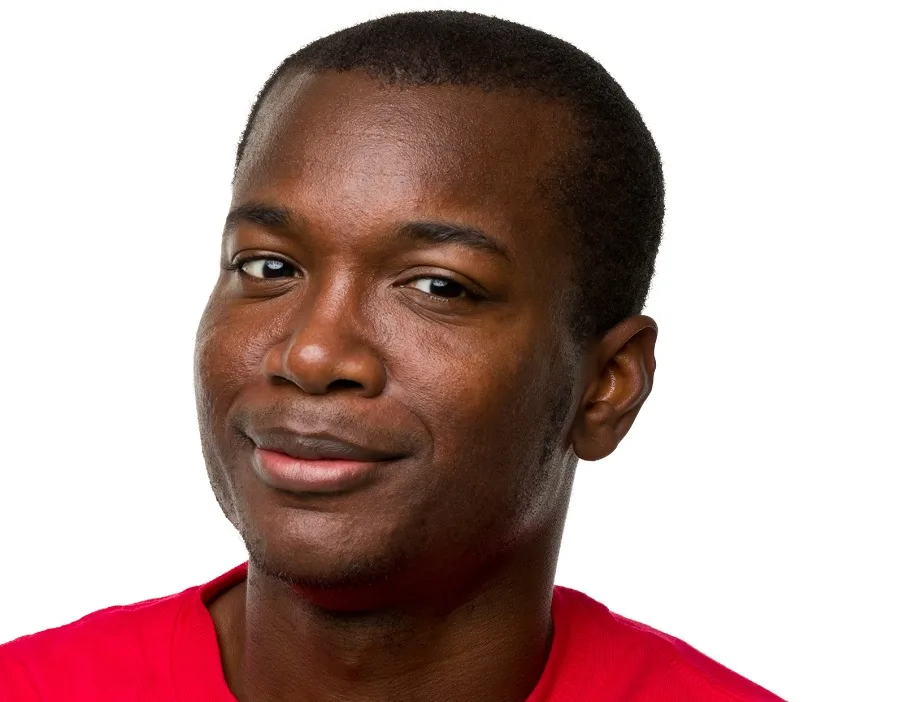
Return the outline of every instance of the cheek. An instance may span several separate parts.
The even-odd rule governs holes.
[[[205,419],[212,428],[221,424],[225,414],[239,392],[253,376],[259,373],[268,344],[239,316],[222,304],[213,302],[208,306],[201,320],[196,337],[194,363],[196,397],[202,423]]]
[[[538,387],[540,374],[528,358],[516,355],[500,363],[496,357],[489,361],[467,364],[462,374],[434,376],[432,384],[421,384],[422,391],[414,411],[423,421],[432,435],[434,452],[430,465],[424,467],[423,481],[416,487],[423,492],[414,509],[422,518],[419,534],[429,551],[449,551],[454,544],[466,549],[474,547],[493,553],[534,532],[534,525],[544,520],[553,492],[551,478],[536,469],[543,432],[542,414],[544,399]]]
[[[417,359],[414,371],[408,370],[400,380],[400,385],[407,396],[404,401],[428,428],[432,436],[435,462],[450,465],[444,473],[448,480],[462,480],[494,493],[504,490],[513,479],[510,475],[521,465],[537,436],[544,402],[545,372],[529,340],[528,331],[510,330],[469,345],[442,344]]]

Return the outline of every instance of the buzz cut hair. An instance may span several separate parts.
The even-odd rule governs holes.
[[[580,347],[644,308],[661,239],[664,213],[664,183],[660,154],[640,114],[621,87],[595,59],[566,41],[521,24],[476,13],[452,11],[425,11],[395,14],[358,24],[314,41],[286,58],[268,79],[255,100],[236,151],[235,175],[264,101],[280,78],[300,72],[314,73],[360,71],[389,85],[450,85],[478,87],[486,91],[517,91],[567,106],[578,128],[573,148],[555,160],[540,179],[559,217],[560,243],[571,252],[574,276],[569,293],[570,331]]]

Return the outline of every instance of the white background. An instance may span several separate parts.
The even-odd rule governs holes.
[[[662,153],[669,190],[665,238],[647,311],[660,322],[657,384],[632,432],[612,458],[580,465],[557,581],[584,590],[616,611],[673,634],[792,702],[899,700],[897,427],[898,101],[897,26],[881,3],[808,3],[472,2],[449,7],[497,14],[554,33],[594,55],[625,88],[646,119]],[[217,275],[218,240],[228,201],[234,148],[255,94],[282,58],[318,36],[391,11],[448,7],[434,2],[255,2],[239,3],[20,3],[0,19],[2,265],[2,421],[0,425],[0,641],[70,621],[98,608],[169,594],[210,579],[245,559],[241,543],[219,511],[209,488],[199,448],[192,385],[192,345],[198,318]]]

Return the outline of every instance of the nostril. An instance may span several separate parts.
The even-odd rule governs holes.
[[[328,389],[335,389],[345,387],[362,387],[361,383],[347,379],[338,379],[329,384]]]

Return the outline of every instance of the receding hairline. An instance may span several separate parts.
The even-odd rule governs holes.
[[[235,182],[239,174],[248,174],[248,169],[253,169],[258,158],[269,160],[265,154],[270,145],[257,143],[254,137],[263,128],[273,128],[269,124],[262,126],[258,121],[275,122],[303,102],[302,93],[307,84],[305,79],[343,77],[363,78],[365,85],[377,87],[386,91],[401,90],[444,91],[451,94],[455,91],[465,94],[482,94],[491,99],[495,97],[517,101],[516,109],[527,113],[524,118],[532,120],[531,132],[540,132],[539,137],[544,143],[528,162],[528,170],[532,172],[530,196],[538,198],[539,206],[546,211],[556,211],[558,195],[555,191],[556,181],[571,162],[570,155],[580,147],[580,140],[571,133],[576,124],[573,107],[558,98],[550,98],[536,91],[519,88],[496,88],[486,89],[478,85],[451,83],[440,84],[381,80],[381,76],[362,70],[314,70],[300,66],[279,76],[279,80],[271,85],[256,115],[256,119],[245,139],[247,146],[235,174]],[[509,142],[509,149],[518,149],[519,134],[506,132],[513,139]],[[478,129],[465,121],[458,121],[461,130]],[[547,113],[531,108],[537,101],[549,109]],[[415,114],[405,105],[397,108],[399,113]],[[522,149],[530,148],[534,141],[522,141]],[[552,134],[551,138],[544,138],[544,134]],[[492,168],[488,159],[487,168]],[[243,157],[249,157],[249,164]],[[435,143],[440,144],[440,136]]]
[[[577,147],[578,138],[575,133],[580,129],[577,106],[572,100],[562,97],[554,97],[529,86],[484,85],[479,83],[451,81],[436,82],[399,78],[391,79],[378,72],[359,67],[347,69],[317,68],[301,64],[287,66],[282,70],[259,100],[255,110],[247,123],[235,164],[234,177],[236,177],[253,136],[258,130],[260,120],[271,119],[295,103],[305,80],[320,77],[344,77],[351,76],[364,77],[366,81],[384,91],[434,91],[439,90],[506,97],[532,104],[539,104],[552,111],[556,111],[559,123],[556,131],[559,135],[554,152],[560,156],[552,159],[552,164],[559,164],[565,157],[565,152]]]

